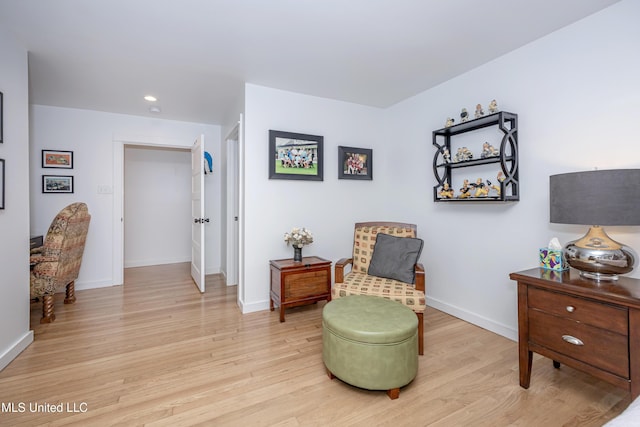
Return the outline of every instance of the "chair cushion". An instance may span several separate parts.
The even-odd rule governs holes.
[[[357,295],[333,300],[323,308],[323,325],[338,336],[358,342],[376,344],[387,344],[398,343],[412,337],[417,329],[417,317],[409,308],[386,299],[370,296]]]
[[[338,298],[350,295],[368,295],[381,297],[395,301],[407,306],[417,313],[424,313],[426,306],[425,295],[423,291],[416,290],[413,285],[386,278],[368,275],[360,272],[351,271],[344,278],[344,283],[335,283],[332,289],[332,299]]]
[[[408,227],[402,227],[382,225],[376,226],[364,226],[355,228],[354,234],[353,259],[353,271],[361,272],[367,274],[371,258],[376,242],[376,238],[379,233],[402,237],[416,237],[414,230]]]
[[[367,274],[369,275],[393,279],[401,282],[415,284],[415,266],[420,256],[423,246],[423,240],[418,238],[400,237],[379,233],[377,237]]]

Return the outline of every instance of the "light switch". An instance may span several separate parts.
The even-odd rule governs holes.
[[[112,187],[109,185],[98,185],[98,194],[112,194],[113,192]]]

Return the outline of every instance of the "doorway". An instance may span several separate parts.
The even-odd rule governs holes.
[[[222,182],[222,227],[221,240],[222,244],[221,263],[221,268],[228,286],[237,285],[237,303],[241,310],[244,311],[244,295],[243,256],[244,252],[243,241],[243,162],[243,116],[242,113],[236,125],[223,140],[221,153],[223,161],[221,174]]]
[[[189,149],[131,145],[125,145],[124,150],[124,254],[124,268],[187,262],[191,260],[191,191],[191,154]]]
[[[124,137],[116,137],[113,142],[113,213],[113,260],[112,269],[113,285],[122,285],[124,282],[124,258],[125,236],[124,231],[125,209],[125,170],[124,166],[125,160],[125,147],[129,148],[134,147],[140,149],[146,149],[153,153],[156,150],[178,150],[186,153],[190,153],[191,145],[192,141],[178,142],[174,140],[168,141],[161,138],[154,138],[136,137],[132,138]],[[190,184],[186,191],[187,195],[191,195]],[[191,235],[189,230],[184,234],[187,238]],[[190,216],[186,223],[190,225],[191,221]],[[190,201],[186,203],[190,210]],[[190,261],[190,252],[189,257],[186,261]],[[189,181],[191,174],[189,171]],[[166,228],[166,223],[162,226]]]
[[[239,182],[238,169],[238,150],[239,152],[238,130],[237,125],[225,140],[226,156],[226,167],[224,172],[223,199],[225,202],[225,207],[223,215],[224,221],[223,254],[223,262],[227,286],[233,286],[238,284],[239,268],[238,251],[239,241],[239,195],[238,186]]]

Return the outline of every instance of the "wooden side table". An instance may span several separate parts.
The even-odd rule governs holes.
[[[582,278],[576,270],[560,272],[536,268],[510,274],[510,278],[518,282],[518,320],[520,385],[524,388],[529,388],[533,352],[551,358],[556,369],[562,363],[585,372],[619,387],[629,390],[633,399],[640,394],[640,280],[621,276],[618,281],[598,281]]]
[[[274,304],[280,306],[280,322],[285,322],[285,308],[309,304],[323,300],[331,301],[331,261],[315,256],[303,257],[302,261],[296,262],[292,259],[270,260],[270,310],[274,311]]]

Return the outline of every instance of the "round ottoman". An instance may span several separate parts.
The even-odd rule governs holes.
[[[418,356],[417,316],[411,309],[399,303],[380,297],[355,295],[335,299],[325,305],[322,315],[323,360],[327,368],[330,378],[336,377],[351,385],[370,390],[386,390],[391,399],[397,398],[401,387],[411,382],[417,374]]]

